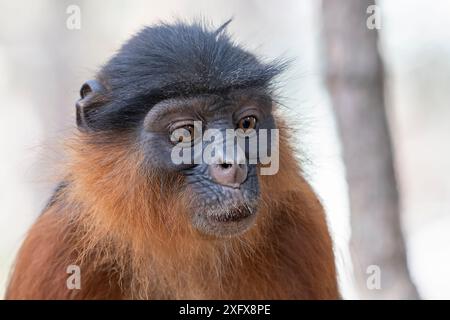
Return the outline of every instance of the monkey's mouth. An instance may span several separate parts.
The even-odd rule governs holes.
[[[208,218],[214,221],[226,223],[229,222],[238,222],[247,218],[255,214],[255,209],[253,209],[247,205],[240,205],[240,206],[232,208],[223,212],[211,214],[208,215]]]
[[[235,236],[243,233],[249,229],[253,224],[257,215],[257,208],[256,201],[240,201],[227,204],[228,205],[223,204],[219,206],[215,206],[205,209],[196,210],[192,218],[193,226],[202,233],[220,237],[226,237]]]
[[[198,180],[189,185],[189,205],[187,206],[191,216],[193,227],[204,234],[212,235],[220,237],[227,237],[242,234],[252,226],[258,211],[258,205],[260,201],[258,183],[256,176],[251,176],[238,188],[234,188],[215,184],[211,184],[209,180]]]

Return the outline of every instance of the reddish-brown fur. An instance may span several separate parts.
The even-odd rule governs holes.
[[[177,191],[181,178],[150,171],[143,173],[139,166],[141,153],[125,140],[113,145],[91,143],[92,137],[86,134],[76,137],[71,145],[71,160],[65,180],[69,183],[50,208],[45,211],[31,229],[18,255],[15,267],[6,295],[6,299],[129,299],[133,298],[164,299],[339,299],[332,246],[322,207],[313,191],[303,177],[287,138],[290,132],[280,127],[280,168],[278,174],[271,176],[261,176],[261,198],[259,212],[255,225],[243,235],[228,239],[218,239],[200,235],[192,228],[185,210],[190,200],[187,194]],[[81,290],[68,289],[66,267],[73,264],[79,265],[81,270]]]

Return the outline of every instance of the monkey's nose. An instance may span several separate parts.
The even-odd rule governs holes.
[[[247,164],[235,164],[223,163],[221,164],[214,164],[210,166],[210,175],[215,182],[222,185],[234,188],[239,188],[240,185],[246,180],[247,176]]]

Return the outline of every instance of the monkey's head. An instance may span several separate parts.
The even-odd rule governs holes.
[[[144,29],[125,44],[120,50],[100,71],[95,80],[88,81],[81,87],[81,98],[77,104],[77,121],[79,129],[88,135],[98,137],[99,144],[122,144],[126,141],[126,148],[132,148],[141,154],[142,161],[138,165],[143,175],[148,175],[149,183],[160,184],[162,193],[171,192],[184,195],[186,212],[178,214],[187,215],[194,228],[202,233],[215,236],[230,236],[242,233],[252,225],[258,212],[262,154],[269,155],[272,135],[271,129],[276,129],[273,114],[272,80],[283,70],[284,63],[264,63],[232,42],[224,32],[226,24],[216,30],[209,30],[203,25],[198,23],[190,24],[179,23],[172,25],[163,24]],[[166,191],[166,185],[173,191]]]

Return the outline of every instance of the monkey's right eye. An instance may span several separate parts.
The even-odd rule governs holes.
[[[170,137],[171,142],[175,144],[180,143],[187,143],[191,144],[194,140],[195,136],[195,129],[194,125],[185,125],[183,126],[175,129],[171,132]]]

